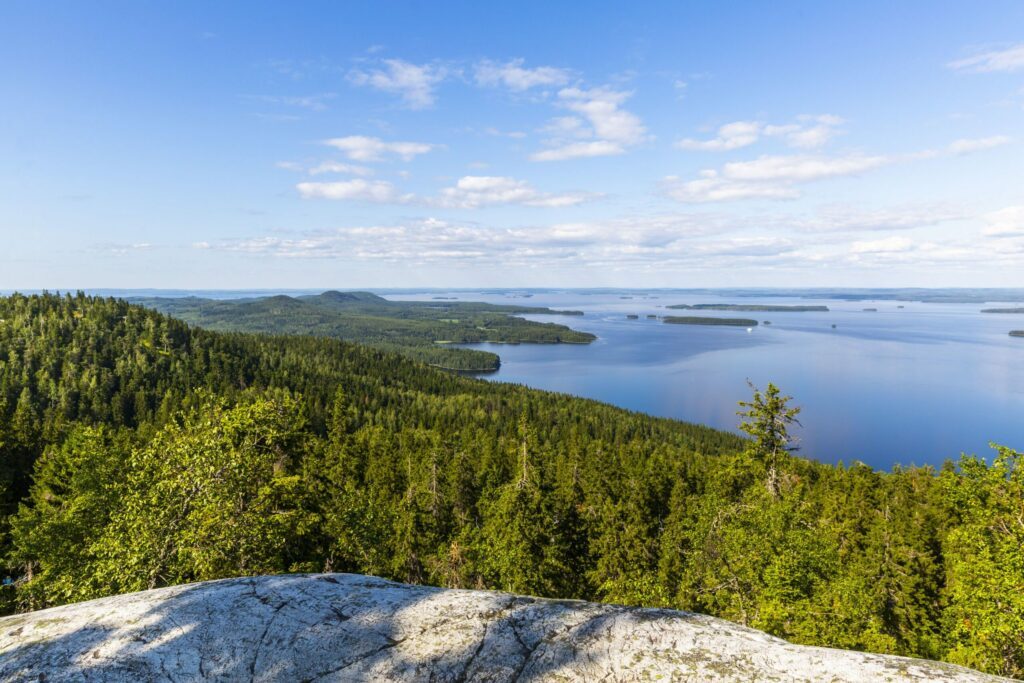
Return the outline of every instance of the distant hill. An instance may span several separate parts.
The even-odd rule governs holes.
[[[391,301],[369,292],[332,292],[294,297],[282,295],[257,298],[220,300],[191,297],[177,298],[148,297],[132,298],[133,302],[211,330],[268,334],[294,334],[327,337],[372,345],[439,367],[465,371],[489,371],[498,369],[501,360],[496,353],[472,349],[454,348],[446,345],[483,342],[506,343],[588,343],[596,337],[560,324],[535,322],[518,318],[516,314],[549,315],[580,315],[580,311],[556,311],[551,308],[455,301]]]

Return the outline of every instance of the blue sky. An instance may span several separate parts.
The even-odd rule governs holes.
[[[149,287],[220,288],[472,286],[1022,286],[1024,269],[1024,7],[1020,2],[593,2],[55,3],[5,2],[0,35],[0,288]]]

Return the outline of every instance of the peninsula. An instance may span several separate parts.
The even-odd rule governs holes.
[[[505,305],[447,300],[417,301],[393,301],[369,292],[328,291],[318,295],[291,297],[285,295],[242,299],[171,298],[159,297],[132,298],[132,302],[180,319],[189,324],[217,331],[319,336],[366,344],[446,369],[473,372],[495,371],[500,365],[500,356],[491,352],[450,346],[456,344],[483,343],[566,343],[587,344],[597,338],[592,334],[574,330],[562,324],[537,322],[516,317],[520,314],[563,316],[581,316],[582,312],[521,305]]]

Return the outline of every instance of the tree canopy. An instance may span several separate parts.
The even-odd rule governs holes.
[[[1024,473],[1020,452],[998,447],[990,461],[974,456],[934,469],[826,465],[794,455],[789,431],[798,411],[774,385],[741,405],[749,440],[708,428],[660,419],[562,395],[459,377],[388,352],[329,339],[210,332],[116,299],[49,295],[0,297],[0,548],[14,585],[0,588],[0,605],[9,610],[34,609],[126,591],[219,577],[300,571],[350,571],[448,587],[489,587],[547,596],[688,609],[717,615],[802,643],[943,659],[1010,676],[1024,676]]]

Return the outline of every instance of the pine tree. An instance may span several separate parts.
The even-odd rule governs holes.
[[[766,468],[766,487],[774,498],[779,495],[780,481],[779,469],[783,455],[799,448],[793,444],[788,428],[793,424],[800,425],[796,417],[802,410],[798,407],[789,407],[788,403],[792,397],[782,396],[779,389],[771,382],[763,394],[752,383],[748,383],[754,393],[751,402],[740,401],[739,405],[746,409],[736,414],[748,419],[740,424],[740,429],[752,437],[754,441],[748,452]]]

